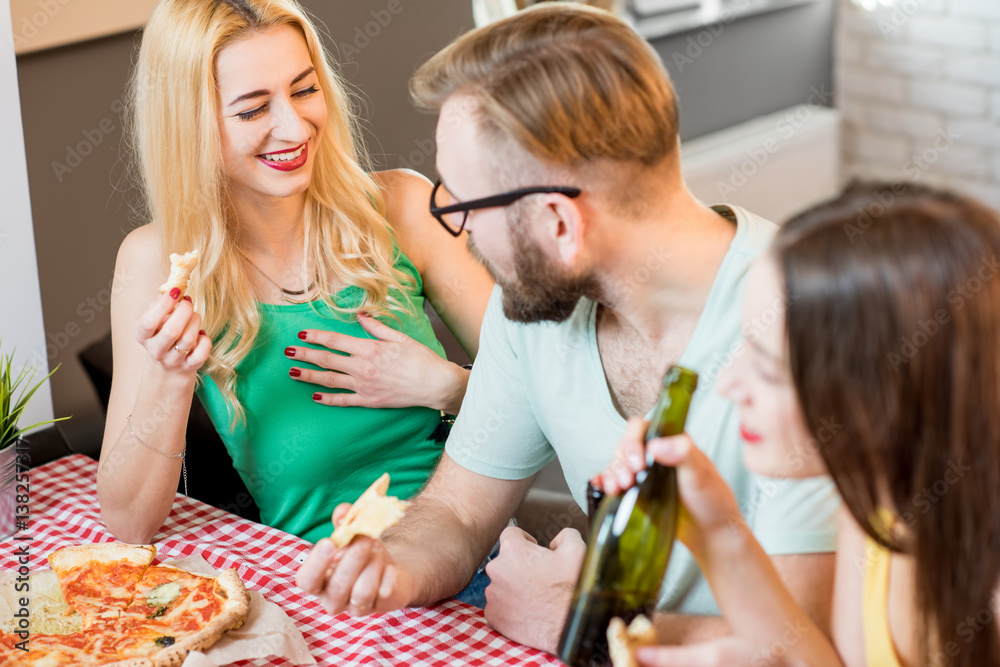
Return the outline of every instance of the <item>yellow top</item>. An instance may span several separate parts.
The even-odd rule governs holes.
[[[889,622],[888,605],[891,552],[869,537],[865,541],[865,560],[863,602],[863,617],[865,648],[868,665],[872,667],[901,667],[894,645]]]

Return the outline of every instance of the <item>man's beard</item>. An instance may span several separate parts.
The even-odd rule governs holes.
[[[597,291],[597,282],[593,275],[571,276],[552,263],[528,237],[521,221],[511,221],[509,225],[514,249],[514,262],[515,276],[513,280],[504,278],[481,253],[470,235],[467,242],[469,250],[473,257],[484,266],[494,280],[503,290],[503,310],[506,317],[514,322],[533,323],[544,321],[563,322],[571,316],[581,297],[595,295]]]

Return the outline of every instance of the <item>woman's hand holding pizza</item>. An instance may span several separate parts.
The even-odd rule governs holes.
[[[212,347],[211,340],[201,328],[202,320],[200,315],[194,311],[190,297],[181,297],[180,289],[175,287],[157,298],[137,322],[135,332],[136,338],[157,364],[165,370],[179,372],[193,376],[208,358]]]
[[[423,344],[367,315],[358,314],[358,322],[374,339],[361,338],[328,331],[310,330],[300,332],[299,338],[307,343],[324,346],[325,350],[302,346],[293,346],[286,349],[286,356],[304,365],[290,368],[290,376],[295,380],[350,392],[327,393],[321,392],[314,394],[314,401],[331,406],[357,406],[377,408],[393,408],[423,406],[455,414],[460,406],[468,378],[468,371],[442,358]]]

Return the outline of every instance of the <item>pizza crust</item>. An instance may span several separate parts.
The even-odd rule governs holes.
[[[124,560],[137,566],[148,567],[156,555],[156,548],[151,545],[134,545],[123,543],[102,543],[82,545],[60,549],[50,554],[47,559],[53,571],[57,573],[66,572],[76,567],[87,565],[94,562],[109,563]]]
[[[193,271],[198,264],[199,260],[199,254],[197,249],[183,254],[171,253],[169,257],[171,264],[170,274],[167,281],[159,288],[159,293],[164,294],[175,288],[179,289],[182,296],[186,291],[188,282]]]
[[[389,473],[385,473],[361,495],[335,529],[330,538],[336,547],[341,548],[348,546],[355,536],[367,536],[377,540],[385,530],[397,524],[404,515],[410,503],[386,495],[390,481]]]
[[[623,619],[617,617],[613,618],[609,624],[607,631],[607,636],[611,661],[614,667],[640,667],[636,657],[636,650],[641,646],[648,646],[655,645],[657,639],[655,629],[647,617],[639,614],[626,629]]]
[[[229,569],[216,576],[216,584],[228,598],[223,610],[202,629],[149,657],[130,659],[107,664],[101,667],[180,667],[190,652],[206,649],[216,643],[227,631],[241,627],[249,616],[250,606],[250,596],[235,569]]]

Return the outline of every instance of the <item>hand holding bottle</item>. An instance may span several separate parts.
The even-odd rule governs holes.
[[[627,622],[640,613],[649,615],[656,607],[678,527],[680,502],[675,468],[650,461],[650,467],[637,475],[637,485],[622,494],[604,497],[591,521],[587,550],[558,647],[558,656],[571,667],[587,667],[597,664],[607,664],[610,659],[607,638],[608,623],[616,616]],[[653,419],[645,436],[646,441],[683,433],[689,407],[697,386],[697,372],[674,365],[666,372],[659,400],[653,410]]]
[[[670,437],[653,439],[644,444],[648,423],[638,418],[629,419],[626,430],[618,444],[613,462],[605,471],[590,481],[594,486],[608,494],[617,494],[631,487],[635,481],[635,474],[645,468],[647,455],[661,465],[676,467],[679,491],[682,504],[677,536],[696,556],[702,551],[705,538],[743,522],[738,504],[732,492],[711,461],[695,444],[687,433]]]

